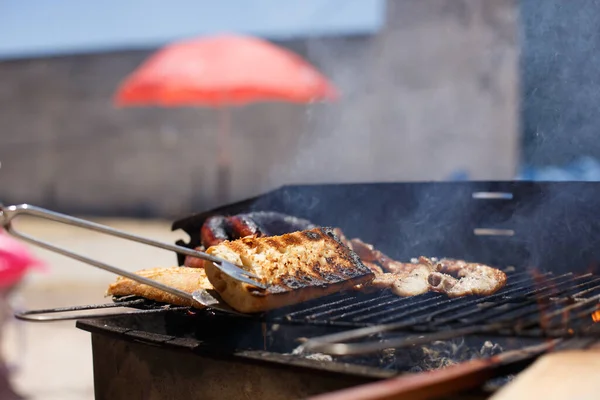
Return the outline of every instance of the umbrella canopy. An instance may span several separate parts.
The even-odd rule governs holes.
[[[14,239],[4,232],[0,230],[0,288],[6,288],[14,285],[20,281],[29,269],[43,267],[44,263],[33,256],[25,245]]]
[[[211,37],[186,40],[169,45],[155,53],[121,84],[115,96],[115,103],[120,106],[150,105],[169,106],[207,106],[240,105],[260,101],[281,101],[303,103],[319,100],[333,100],[337,98],[337,91],[331,83],[307,62],[294,53],[258,38],[235,35],[221,35]]]
[[[322,100],[335,100],[338,96],[336,88],[312,66],[296,54],[261,39],[237,35],[220,35],[181,41],[169,45],[155,53],[122,82],[115,95],[114,101],[117,106],[161,106],[166,107],[189,106],[200,106],[221,107],[217,148],[218,185],[217,192],[218,202],[227,201],[230,178],[230,167],[232,159],[229,148],[230,114],[222,106],[239,105],[263,101],[281,101],[297,103],[306,103]]]

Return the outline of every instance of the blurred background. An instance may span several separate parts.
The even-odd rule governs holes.
[[[177,39],[228,32],[259,36],[294,51],[315,66],[340,89],[339,102],[302,105],[271,102],[233,108],[231,126],[232,171],[228,202],[250,197],[285,184],[310,183],[436,180],[501,180],[524,179],[563,180],[600,180],[600,144],[595,134],[600,118],[595,108],[600,96],[598,62],[600,0],[305,0],[297,3],[272,0],[180,0],[173,2],[146,0],[87,2],[76,0],[5,0],[0,2],[0,163],[1,200],[4,204],[29,203],[72,214],[82,215],[122,229],[173,242],[180,234],[169,231],[171,219],[217,206],[216,157],[218,117],[211,108],[115,108],[111,100],[120,82],[157,49]],[[32,326],[12,323],[2,343],[13,370],[12,380],[20,393],[38,399],[93,398],[92,365],[88,334],[76,330],[71,323]],[[106,285],[115,278],[109,274],[37,249],[31,249],[51,265],[49,273],[28,275],[15,299],[15,307],[44,307],[101,301]],[[176,263],[173,255],[31,220],[22,226],[31,233],[131,270]]]
[[[230,200],[242,199],[288,183],[359,181],[440,180],[464,170],[474,179],[512,179],[517,171],[522,149],[519,128],[519,48],[518,11],[515,1],[457,1],[309,0],[289,6],[275,0],[178,1],[175,7],[156,0],[108,1],[89,5],[76,0],[54,1],[5,2],[0,23],[0,48],[2,85],[0,114],[5,138],[0,145],[1,175],[5,188],[4,202],[29,202],[72,213],[150,217],[174,217],[215,206],[217,113],[207,108],[166,108],[116,109],[111,99],[119,83],[158,47],[184,37],[230,31],[264,37],[292,50],[312,63],[338,87],[342,96],[336,103],[297,105],[282,103],[254,104],[232,110],[231,126],[233,159]]]

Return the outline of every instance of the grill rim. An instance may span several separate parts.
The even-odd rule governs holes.
[[[398,375],[398,371],[341,362],[320,361],[274,352],[255,350],[240,350],[231,352],[214,349],[214,346],[204,345],[202,341],[192,338],[184,338],[109,325],[105,319],[88,319],[86,320],[77,320],[75,326],[79,329],[94,334],[106,335],[123,340],[154,346],[158,345],[177,351],[190,352],[199,356],[225,360],[232,360],[254,364],[262,363],[267,364],[274,364],[293,369],[316,370],[337,375],[351,375],[359,378],[377,380],[387,379]]]

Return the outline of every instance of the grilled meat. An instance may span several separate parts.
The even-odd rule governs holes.
[[[225,217],[221,215],[209,217],[204,223],[201,229],[200,236],[201,246],[195,247],[196,250],[203,251],[209,247],[216,245],[227,240],[234,240],[250,236],[262,237],[280,235],[315,228],[316,226],[307,220],[276,212],[260,211]],[[186,256],[184,263],[185,266],[195,268],[203,268],[204,262],[200,259],[190,256]]]
[[[201,242],[204,247],[208,247],[229,239],[229,234],[230,226],[228,218],[221,216],[214,216],[207,219],[203,225],[200,234]]]
[[[347,239],[342,230],[338,228],[334,228],[333,231],[334,233],[344,245],[353,250],[360,258],[364,265],[368,267],[376,276],[378,276],[384,273],[383,269],[377,262],[376,258],[371,255],[368,250],[365,246],[361,246],[362,242],[355,244],[354,241],[358,239],[353,239],[352,241]],[[358,289],[362,288],[362,285],[356,288]]]
[[[213,289],[206,275],[204,269],[180,267],[171,267],[169,268],[154,268],[137,271],[136,274],[159,282],[188,293],[192,293],[197,290],[204,289]],[[109,286],[106,295],[111,296],[121,296],[134,295],[163,303],[184,306],[192,306],[201,307],[200,305],[191,301],[124,277],[118,277],[116,281]]]
[[[412,270],[412,266],[411,265],[394,260],[375,248],[370,244],[364,242],[357,238],[349,240],[350,246],[359,256],[363,262],[367,262],[377,266],[377,267],[382,273],[383,271],[399,273]]]
[[[205,262],[204,268],[211,283],[226,303],[238,311],[248,313],[258,312],[298,303],[348,289],[360,284],[371,281],[374,276],[373,272],[363,264],[357,255],[340,241],[329,228],[315,228],[307,230],[272,237],[248,237],[233,241],[226,241],[209,248],[206,252],[241,266],[261,277],[263,283],[268,284],[268,289],[263,290],[238,281],[224,274],[210,262]]]
[[[334,228],[333,232],[342,243],[358,255],[363,265],[371,270],[375,279],[371,282],[365,282],[355,285],[354,290],[368,291],[376,289],[389,288],[395,293],[402,296],[411,296],[431,291],[444,293],[451,297],[470,295],[489,295],[503,287],[506,282],[506,275],[500,270],[487,266],[462,261],[421,257],[408,264],[394,260],[371,245],[357,238],[348,239],[340,228]],[[224,242],[227,236],[232,240],[249,236],[260,238],[302,230],[312,229],[316,226],[309,221],[274,212],[253,212],[229,217],[213,216],[206,221],[202,229],[202,243],[206,246],[198,248],[198,250]],[[205,265],[202,260],[188,256],[185,261],[187,267],[201,268]]]
[[[204,260],[203,260],[199,258],[190,256],[186,256],[184,260],[184,266],[190,268],[198,268],[200,269],[204,268]],[[195,250],[200,251],[205,251],[205,248],[202,246],[200,246],[195,248]]]
[[[297,217],[276,212],[266,211],[257,211],[241,215],[243,215],[253,220],[259,227],[264,236],[279,236],[284,234],[316,228],[317,226],[310,221]]]
[[[434,270],[430,275],[428,279],[433,291],[441,292],[446,294],[450,297],[457,297],[469,295],[491,295],[506,285],[507,275],[501,270],[485,265],[474,263],[470,263],[460,260],[443,259],[436,263],[429,261]]]
[[[414,296],[427,293],[430,289],[428,278],[432,271],[431,266],[420,264],[406,264],[404,270],[392,273],[384,273],[379,275],[374,278],[370,285],[371,287],[379,289],[391,289],[394,294],[404,297]]]
[[[397,272],[379,274],[368,286],[379,289],[391,289],[393,293],[403,297],[419,295],[431,291],[443,293],[451,297],[458,297],[470,295],[491,295],[503,287],[506,283],[506,274],[498,269],[484,265],[458,260],[443,259],[439,261],[425,257],[420,257],[412,263],[397,263]],[[370,290],[367,286],[360,289]]]
[[[264,234],[256,222],[251,218],[247,215],[241,214],[242,215],[233,216],[228,218],[229,222],[231,225],[232,232],[235,239],[241,238],[249,236],[264,236]]]
[[[419,295],[427,293],[430,289],[428,278],[431,273],[431,269],[427,265],[417,264],[412,270],[394,274],[399,276],[399,278],[395,280],[391,288],[393,293],[399,296],[406,297]]]
[[[400,274],[388,273],[383,273],[376,276],[368,285],[364,285],[365,289],[368,286],[378,289],[388,289],[392,287],[396,279],[400,278]]]

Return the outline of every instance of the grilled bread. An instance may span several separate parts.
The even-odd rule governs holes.
[[[357,255],[342,243],[330,228],[316,228],[277,236],[265,237],[248,237],[233,241],[226,241],[207,249],[207,253],[236,264],[261,277],[262,282],[269,286],[266,291],[236,280],[223,273],[211,262],[205,262],[205,268],[208,279],[224,301],[237,311],[245,313],[255,313],[294,304],[352,288],[356,285],[370,281],[374,276],[373,272],[363,264]]]
[[[196,290],[205,289],[213,289],[206,275],[204,269],[181,267],[171,267],[169,268],[154,268],[137,271],[136,274],[191,294]],[[107,296],[121,296],[134,295],[164,303],[183,306],[194,306],[198,308],[203,307],[197,303],[191,301],[124,277],[118,277],[116,281],[110,285],[106,293]]]

